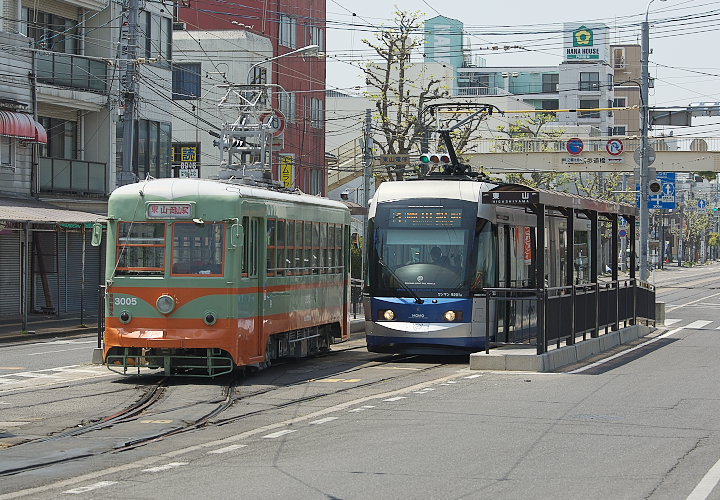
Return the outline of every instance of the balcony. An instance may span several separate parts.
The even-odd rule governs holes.
[[[87,59],[85,57],[61,53],[47,52],[38,52],[36,57],[37,78],[38,82],[74,89],[103,93],[107,93],[107,66],[105,62]]]
[[[506,96],[511,95],[507,90],[496,87],[487,87],[482,86],[478,87],[458,87],[454,89],[454,95],[459,96],[485,96],[494,95]]]
[[[105,163],[77,160],[41,157],[39,161],[39,180],[41,193],[70,194],[77,194],[99,196],[107,196],[107,169]]]

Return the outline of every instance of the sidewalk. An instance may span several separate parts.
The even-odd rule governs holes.
[[[84,317],[84,324],[81,324],[79,315],[75,316],[59,317],[33,314],[28,317],[27,332],[22,332],[22,323],[15,318],[4,321],[0,320],[0,343],[5,342],[23,341],[60,336],[88,334],[93,335],[97,335],[97,322],[95,317]]]

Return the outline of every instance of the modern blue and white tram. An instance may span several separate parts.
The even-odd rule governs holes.
[[[369,207],[366,252],[367,261],[365,303],[367,349],[372,352],[426,354],[456,354],[485,348],[486,331],[486,300],[482,290],[486,287],[535,288],[533,254],[536,216],[521,209],[481,204],[482,193],[497,185],[466,177],[450,177],[443,179],[385,182],[380,185]],[[567,270],[565,245],[568,240],[561,218],[546,217],[545,278],[548,287],[562,284]],[[587,226],[580,224],[574,228],[574,276],[587,275],[588,235]]]

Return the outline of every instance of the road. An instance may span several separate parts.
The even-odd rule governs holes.
[[[720,498],[720,387],[720,313],[720,264],[688,269],[669,268],[655,273],[659,300],[666,302],[667,327],[614,357],[605,355],[552,374],[469,371],[465,358],[393,357],[367,353],[360,339],[339,346],[328,356],[274,367],[238,380],[233,390],[238,399],[210,420],[210,424],[192,428],[188,422],[215,405],[222,406],[224,380],[212,383],[174,382],[163,389],[163,396],[136,419],[70,438],[41,441],[42,436],[82,425],[131,405],[160,381],[121,377],[85,364],[91,350],[63,351],[78,356],[58,359],[66,368],[53,372],[48,360],[2,377],[22,381],[0,384],[0,420],[14,423],[0,439],[0,445],[34,437],[37,443],[0,450],[0,468],[61,454],[68,459],[5,475],[0,480],[0,498],[144,498],[201,496],[213,498],[531,498]],[[73,344],[15,346],[15,362],[46,349],[74,349]],[[117,450],[141,435],[152,436],[172,428],[183,431],[161,439]],[[35,370],[56,378],[17,376]]]

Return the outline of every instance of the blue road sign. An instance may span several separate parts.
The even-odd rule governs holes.
[[[705,209],[707,206],[707,201],[703,199],[699,200],[698,199],[697,205],[699,209]]]
[[[566,149],[570,154],[574,155],[578,155],[583,152],[584,146],[583,141],[579,138],[572,138],[567,141],[566,145]]]
[[[627,235],[627,230],[623,229],[622,228],[619,232],[619,236],[622,237],[626,237]]]
[[[676,189],[675,184],[676,176],[675,172],[658,172],[656,175],[656,179],[662,183],[662,192],[654,195],[650,194],[648,197],[648,205],[649,209],[677,209],[676,198]],[[636,184],[636,189],[638,193],[636,196],[636,204],[639,208],[639,184]]]
[[[628,222],[626,218],[622,216],[618,216],[618,225],[621,226],[627,226]]]

